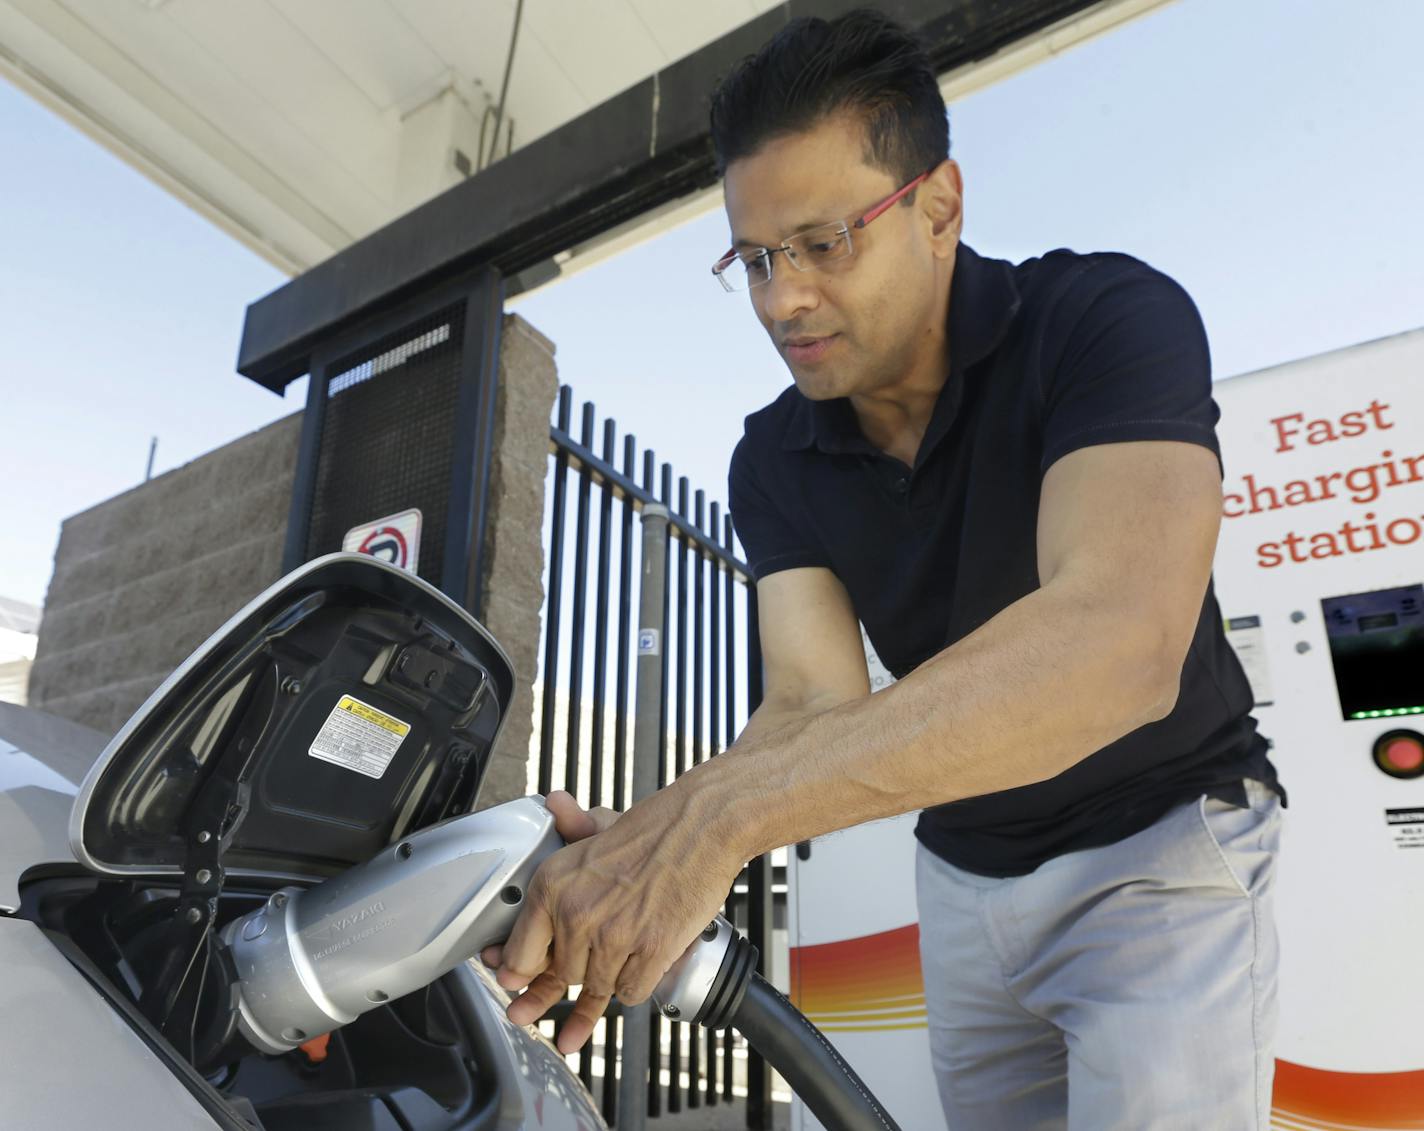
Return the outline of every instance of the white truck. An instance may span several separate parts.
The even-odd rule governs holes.
[[[1277,920],[1282,942],[1274,1127],[1386,1129],[1424,1127],[1424,329],[1218,382],[1215,389],[1226,479],[1215,579],[1225,627],[1253,686],[1257,716],[1290,799],[1278,872]],[[826,1032],[904,1128],[944,1129],[930,1064],[913,886],[913,814],[820,839],[805,853],[790,853],[788,917],[792,1000]],[[793,1109],[793,1131],[811,1131],[820,1125],[798,1103]],[[871,655],[872,684],[891,681]]]

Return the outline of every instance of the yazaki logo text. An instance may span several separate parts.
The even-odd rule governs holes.
[[[1223,514],[1229,521],[1267,514],[1291,519],[1289,531],[1256,546],[1258,568],[1271,569],[1412,546],[1424,539],[1424,489],[1424,455],[1422,422],[1402,418],[1392,404],[1376,398],[1356,409],[1320,418],[1299,410],[1268,419],[1272,455],[1282,457],[1280,472],[1266,466],[1227,483]],[[1351,512],[1344,522],[1332,523],[1324,514],[1331,510],[1338,516],[1341,503]],[[1308,475],[1299,470],[1307,462],[1312,466]]]

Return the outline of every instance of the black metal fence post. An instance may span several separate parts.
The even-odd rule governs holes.
[[[705,556],[700,547],[695,547],[692,559],[694,604],[692,654],[693,658],[691,720],[691,757],[694,766],[702,761],[703,688],[704,676],[704,614]],[[691,1025],[688,1036],[688,1072],[687,1105],[691,1110],[701,1105],[701,1028]],[[705,517],[705,493],[699,489],[694,494],[693,526],[700,532],[703,528]],[[683,515],[687,517],[685,489],[682,500]],[[685,692],[680,691],[680,702],[685,703]]]
[[[771,860],[769,855],[763,854],[748,862],[747,936],[758,948],[757,972],[769,981],[772,935],[772,917]],[[771,1068],[761,1057],[748,1056],[746,1126],[754,1131],[772,1131]],[[753,713],[761,703],[763,681],[758,620],[758,606],[755,587],[748,587],[746,605],[748,711]]]
[[[720,752],[719,738],[721,731],[720,695],[723,675],[720,660],[722,634],[720,614],[721,603],[720,570],[715,567],[711,572],[709,599],[709,758]],[[716,1105],[719,1099],[718,1084],[719,1051],[727,1038],[727,1030],[710,1031],[707,1037],[706,1070],[707,1077],[705,1099],[709,1106]],[[710,539],[716,543],[720,526],[720,505],[714,501],[710,508]]]
[[[729,746],[734,742],[738,732],[736,724],[735,617],[735,578],[729,570],[725,577],[725,606],[724,610],[726,682],[725,710],[726,714],[725,742]],[[734,1031],[726,1028],[723,1032],[723,1053],[722,1076],[723,1099],[730,1104],[734,1094]],[[734,544],[732,519],[729,514],[724,520],[723,547],[730,553]]]
[[[662,659],[665,648],[665,613],[666,551],[668,532],[668,511],[659,504],[646,504],[643,509],[640,602],[632,793],[634,803],[657,790],[657,761],[662,729]],[[623,1009],[622,1075],[618,1103],[620,1129],[634,1131],[643,1126],[649,1095],[656,1097],[657,1072],[650,1072],[646,1087],[641,1066],[648,1060],[656,1033],[649,1003]]]
[[[487,524],[504,301],[504,279],[491,267],[482,272],[465,302],[462,378],[455,410],[455,441],[452,454],[451,483],[445,523],[447,532],[440,587],[477,617],[483,616],[483,591],[486,554],[483,533]]]
[[[656,759],[657,770],[656,787],[660,790],[667,782],[668,673],[669,647],[666,630],[669,623],[671,539],[664,539],[662,548],[661,581],[660,593],[662,601],[659,667],[657,678],[658,696]],[[650,1011],[648,1107],[648,1117],[657,1118],[662,1112],[661,1070],[662,1066],[662,1047],[665,1024],[660,1012]],[[670,514],[671,466],[665,462],[661,469],[661,512]],[[653,490],[653,470],[656,461],[649,457],[645,463],[645,489]],[[644,569],[653,568],[645,558]],[[645,520],[650,508],[645,504]],[[642,681],[642,671],[640,667],[640,688]]]
[[[589,529],[592,477],[590,467],[584,465],[579,468],[574,559],[570,581],[573,589],[570,623],[569,673],[565,755],[564,789],[575,796],[579,794],[579,762],[583,697],[583,671],[588,578]],[[594,423],[594,405],[584,402],[580,438],[584,446],[592,448]]]
[[[600,493],[597,577],[595,584],[596,598],[589,793],[590,806],[600,806],[603,799],[605,719],[605,688],[607,671],[612,509],[613,493],[605,488]],[[603,438],[603,458],[611,463],[614,457],[615,425],[611,419],[605,422]]]
[[[631,622],[632,534],[634,509],[632,499],[626,496],[621,525],[619,611],[617,669],[617,713],[615,719],[615,771],[613,791],[613,808],[621,812],[626,804],[628,699],[629,687],[629,642]],[[636,438],[631,434],[625,437],[623,474],[627,482],[633,482],[636,464]]]
[[[312,357],[306,404],[302,418],[298,463],[296,468],[285,537],[281,569],[283,574],[291,572],[306,561],[310,525],[316,487],[317,461],[319,457],[328,391],[329,363],[326,357]]]
[[[553,475],[551,510],[551,532],[548,562],[549,581],[545,619],[546,648],[542,673],[543,687],[540,752],[538,770],[538,793],[546,796],[552,789],[552,762],[556,709],[556,699],[560,626],[564,532],[564,516],[569,458],[567,452],[561,449],[555,453]],[[572,391],[566,386],[560,389],[558,403],[558,428],[566,435],[570,426],[572,407]]]

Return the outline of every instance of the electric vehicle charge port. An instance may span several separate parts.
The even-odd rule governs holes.
[[[1374,744],[1373,751],[1374,760],[1379,770],[1392,777],[1406,779],[1424,777],[1424,734],[1408,730],[1394,730],[1381,735]]]

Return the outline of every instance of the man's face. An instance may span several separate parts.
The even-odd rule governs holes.
[[[926,181],[911,205],[896,204],[863,229],[851,231],[854,255],[819,268],[798,271],[783,252],[773,255],[771,280],[748,291],[754,309],[804,395],[815,400],[872,393],[904,380],[919,353],[935,338],[936,268],[946,271],[946,236],[924,196],[938,189]],[[802,133],[774,140],[727,167],[725,179],[726,209],[736,250],[746,254],[759,247],[773,248],[797,232],[833,221],[851,222],[901,187],[893,174],[865,163],[862,127],[854,118],[837,115]],[[948,240],[948,263],[951,267],[958,223]]]

